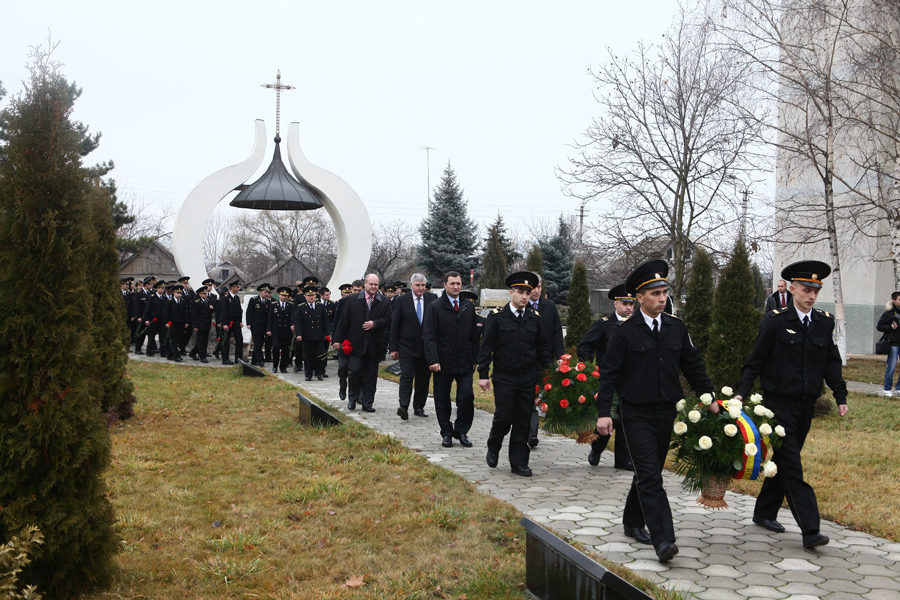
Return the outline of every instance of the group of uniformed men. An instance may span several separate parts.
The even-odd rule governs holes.
[[[473,445],[466,435],[472,420],[472,371],[477,370],[481,389],[494,391],[495,411],[487,445],[486,464],[496,468],[503,440],[509,433],[508,452],[512,473],[530,477],[529,451],[537,442],[531,419],[535,411],[535,387],[546,366],[562,356],[561,331],[552,303],[546,319],[540,312],[540,278],[532,272],[509,275],[510,302],[484,319],[475,314],[474,296],[461,291],[462,278],[454,272],[445,276],[443,297],[425,293],[425,276],[413,275],[410,297],[397,303],[395,284],[378,293],[376,276],[341,286],[342,299],[356,292],[361,305],[361,329],[372,330],[373,300],[388,299],[376,329],[391,329],[390,349],[402,368],[399,414],[405,421],[415,381],[414,413],[423,417],[430,374],[435,378],[434,397],[445,448],[458,439],[465,448]],[[620,285],[609,291],[616,310],[593,325],[577,348],[581,360],[595,359],[601,374],[596,400],[598,440],[593,443],[587,461],[595,467],[612,433],[616,431],[615,466],[635,471],[622,516],[626,536],[654,546],[660,562],[671,560],[678,552],[671,512],[663,485],[662,471],[669,448],[677,404],[684,392],[678,375],[683,374],[697,395],[714,392],[699,351],[692,343],[685,323],[668,312],[667,262],[658,259],[641,265]],[[814,490],[803,480],[800,452],[811,424],[813,406],[825,382],[833,391],[842,417],[847,413],[846,388],[841,372],[841,358],[833,339],[834,317],[812,306],[831,267],[818,261],[803,261],[787,266],[780,275],[792,285],[793,305],[768,311],[736,387],[738,400],[747,397],[759,377],[764,401],[786,433],[774,458],[778,474],[765,480],[754,511],[753,522],[775,533],[785,531],[776,519],[782,501],[786,499],[808,549],[824,545],[830,540],[819,531],[819,517]],[[213,325],[226,337],[233,331],[240,359],[240,303],[233,304],[239,283],[219,298],[211,290],[216,282],[207,280],[183,300],[187,277],[171,283],[143,280],[132,293],[122,287],[137,354],[147,334],[149,356],[158,350],[153,337],[165,333],[164,353],[179,361],[193,330],[198,338],[190,354],[206,363],[206,337]],[[316,288],[314,277],[303,281],[302,292],[279,287],[280,301],[271,301],[271,285],[259,286],[260,296],[249,301],[246,319],[254,338],[254,363],[268,362],[270,341],[274,370],[286,371],[288,349],[301,341],[307,379],[326,376],[321,358],[333,329],[347,332],[351,319],[346,315],[337,328],[341,305],[330,301],[327,288]],[[339,351],[340,397],[345,400],[350,358]],[[450,385],[457,383],[457,421],[450,422]],[[359,398],[365,410],[375,410],[359,391],[360,382],[349,406]],[[372,356],[383,356],[389,339],[382,335]],[[610,415],[614,395],[618,396],[618,414],[615,423]],[[230,363],[227,340],[222,362]],[[708,409],[717,412],[718,404],[713,402]]]

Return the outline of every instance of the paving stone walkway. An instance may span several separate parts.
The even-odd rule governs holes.
[[[632,473],[613,469],[611,452],[604,453],[597,468],[587,464],[587,446],[578,446],[570,439],[542,434],[539,446],[532,451],[530,463],[535,477],[523,478],[510,473],[505,446],[497,470],[485,465],[485,444],[493,415],[477,409],[470,437],[476,446],[466,449],[457,444],[443,449],[431,399],[427,405],[428,419],[412,416],[405,422],[396,415],[398,385],[379,379],[374,414],[348,410],[339,398],[336,365],[330,363],[326,380],[306,382],[301,372],[276,375],[313,396],[337,407],[347,416],[397,438],[432,461],[474,482],[481,490],[510,503],[537,522],[547,524],[563,536],[581,542],[603,557],[623,565],[667,588],[681,590],[688,597],[716,600],[759,598],[802,600],[825,599],[900,600],[900,544],[823,521],[821,530],[832,539],[830,545],[814,550],[803,549],[799,531],[789,511],[783,508],[778,518],[788,531],[777,535],[751,523],[754,498],[728,492],[729,510],[710,511],[695,504],[696,496],[681,493],[680,477],[665,471],[665,485],[673,511],[679,555],[665,565],[658,563],[652,547],[636,543],[622,534],[621,515]],[[132,359],[160,361],[133,355]],[[183,365],[200,365],[189,359]],[[217,360],[208,365],[222,366]]]

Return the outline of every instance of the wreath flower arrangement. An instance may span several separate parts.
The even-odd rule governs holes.
[[[681,400],[676,405],[677,413],[671,444],[674,454],[673,470],[684,477],[682,486],[685,491],[702,493],[697,503],[712,508],[725,508],[724,491],[729,479],[754,479],[774,476],[778,469],[771,459],[785,434],[783,427],[778,425],[771,410],[762,405],[762,396],[754,393],[748,401],[742,402],[736,399],[719,400],[720,409],[717,415],[706,408],[714,401],[710,394],[703,394],[699,399]],[[733,389],[726,387],[721,389],[724,396],[732,397]]]
[[[572,356],[564,353],[559,364],[548,368],[540,385],[536,386],[536,406],[539,413],[543,418],[541,429],[548,433],[567,435],[578,434],[578,443],[588,443],[597,437],[595,432],[597,417],[595,399],[600,375],[598,367],[590,362],[578,362],[572,366]]]

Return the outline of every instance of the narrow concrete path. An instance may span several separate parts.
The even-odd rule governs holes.
[[[537,522],[545,523],[564,536],[583,543],[598,554],[623,565],[665,587],[687,592],[686,597],[715,600],[758,598],[802,600],[826,599],[900,600],[900,543],[858,532],[824,520],[821,530],[832,539],[830,545],[814,550],[804,550],[797,526],[787,509],[782,509],[778,519],[788,530],[782,534],[773,534],[751,522],[754,498],[728,492],[728,510],[710,511],[697,505],[695,496],[681,493],[680,477],[665,471],[665,485],[673,511],[679,555],[666,565],[658,564],[652,547],[636,543],[622,534],[621,511],[631,480],[631,473],[613,469],[611,453],[604,453],[598,467],[590,467],[586,460],[588,449],[567,438],[541,435],[541,443],[531,454],[532,479],[511,474],[504,449],[497,470],[485,465],[485,444],[493,415],[477,409],[470,437],[476,446],[443,448],[431,400],[426,408],[429,418],[410,416],[407,422],[396,416],[398,385],[379,379],[374,414],[348,410],[338,396],[338,381],[333,363],[328,366],[329,378],[307,382],[301,374],[277,374],[280,378],[341,409],[347,416],[395,437],[430,460],[474,482],[482,490],[513,505]],[[182,364],[199,365],[189,360]]]

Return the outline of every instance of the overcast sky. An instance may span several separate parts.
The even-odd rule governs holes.
[[[49,31],[61,44],[53,56],[65,65],[63,72],[85,90],[76,105],[75,117],[104,135],[88,162],[115,160],[114,174],[123,192],[178,207],[192,188],[213,171],[244,160],[251,150],[254,119],[265,119],[270,144],[258,177],[269,163],[275,131],[275,93],[259,86],[273,81],[280,68],[283,82],[298,88],[282,93],[282,136],[290,121],[300,122],[301,146],[311,162],[344,178],[362,198],[374,222],[403,218],[416,225],[426,213],[427,174],[425,146],[431,146],[430,172],[432,189],[449,160],[465,192],[471,217],[488,224],[500,209],[509,224],[577,212],[578,202],[565,196],[553,171],[573,152],[569,146],[598,113],[587,68],[605,61],[608,46],[620,53],[630,52],[640,39],[657,42],[677,8],[675,0],[587,1],[320,2],[109,2],[69,1],[5,2],[0,27],[0,79],[10,95],[21,90],[29,46],[45,43]],[[605,207],[591,204],[593,217]]]

